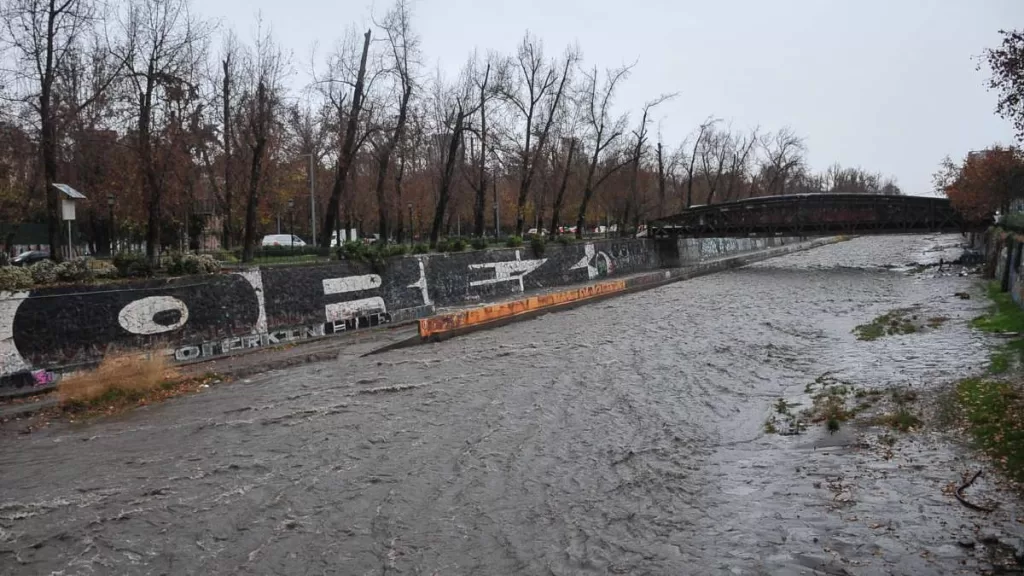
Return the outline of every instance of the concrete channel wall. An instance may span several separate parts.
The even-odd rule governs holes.
[[[641,239],[608,239],[563,246],[549,243],[543,254],[536,254],[528,247],[392,258],[377,268],[362,262],[341,261],[309,266],[255,268],[232,273],[97,285],[51,287],[16,293],[0,292],[0,390],[24,386],[46,386],[63,372],[96,363],[107,355],[154,350],[182,363],[205,360],[244,350],[285,344],[431,316],[437,307],[485,303],[536,290],[582,283],[657,269],[694,266],[712,259],[795,243],[797,239],[772,238],[768,239],[707,239],[670,242]]]

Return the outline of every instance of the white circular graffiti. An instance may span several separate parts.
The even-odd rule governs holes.
[[[28,296],[29,292],[20,292],[14,293],[0,292],[0,376],[11,374],[29,368],[16,347],[13,336],[13,326],[16,313],[23,300]]]
[[[145,335],[157,334],[175,330],[185,325],[189,315],[187,306],[184,302],[176,298],[168,296],[153,296],[131,302],[122,308],[118,316],[118,320],[121,327],[134,334]],[[175,321],[167,324],[158,322],[155,316],[167,312],[178,312],[179,316]]]

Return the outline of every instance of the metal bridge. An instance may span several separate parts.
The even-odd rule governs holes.
[[[759,197],[717,204],[693,207],[675,215],[650,222],[650,235],[654,237],[740,237],[763,236],[808,236],[842,234],[851,235],[981,231],[991,224],[992,218],[968,221],[952,207],[947,198],[853,194],[804,194],[796,195]]]

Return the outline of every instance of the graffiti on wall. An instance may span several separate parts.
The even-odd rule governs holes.
[[[584,256],[569,270],[583,269],[587,270],[589,279],[593,279],[609,275],[613,273],[613,267],[612,260],[605,251],[596,250],[594,244],[589,243],[585,245]]]
[[[428,315],[435,306],[459,305],[481,295],[494,296],[645,269],[658,265],[643,241],[596,241],[564,248],[556,247],[544,258],[524,258],[523,250],[499,250],[435,256],[418,256],[390,261],[384,269],[368,272],[364,266],[348,262],[290,268],[251,269],[212,277],[144,280],[113,289],[108,286],[55,286],[27,292],[0,294],[0,376],[17,374],[37,380],[59,367],[94,361],[117,350],[166,349],[178,361],[190,361],[384,325],[396,320]]]
[[[387,312],[384,300],[379,296],[367,297],[326,304],[325,309],[326,321],[331,322],[372,314]],[[345,294],[355,292],[375,290],[381,287],[381,276],[374,274],[362,275],[337,278],[329,278],[322,280],[324,295]]]
[[[509,282],[516,283],[519,293],[524,291],[523,281],[524,277],[543,265],[548,259],[522,260],[520,250],[515,250],[515,260],[475,264],[468,265],[470,270],[494,269],[494,277],[471,281],[468,285],[472,287]]]
[[[14,292],[16,293],[0,294],[0,375],[16,373],[28,369],[27,365],[16,347],[14,337],[14,321],[18,308],[27,296],[28,292]]]

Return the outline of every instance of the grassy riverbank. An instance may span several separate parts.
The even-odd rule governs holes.
[[[989,312],[975,319],[971,325],[976,329],[1005,336],[1008,340],[991,351],[987,376],[961,380],[956,387],[956,397],[963,412],[967,429],[980,449],[984,450],[1008,476],[1019,482],[1024,482],[1024,311],[1012,299],[1010,294],[1001,292],[996,282],[988,286],[988,296],[993,303]]]

